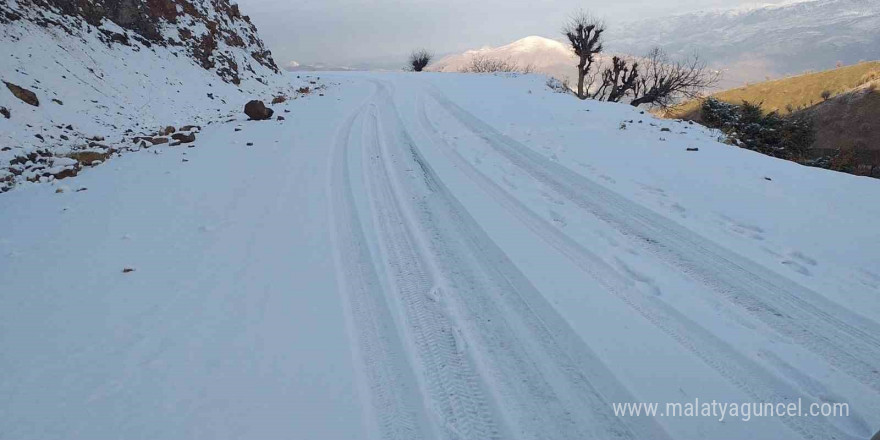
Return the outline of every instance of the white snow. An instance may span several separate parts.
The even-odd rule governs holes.
[[[120,157],[65,181],[63,193],[50,185],[23,185],[0,198],[0,438],[379,438],[384,439],[869,438],[880,425],[880,246],[879,219],[880,181],[796,165],[716,142],[717,133],[679,121],[659,120],[626,105],[582,101],[548,90],[542,77],[444,74],[321,73],[331,88],[273,107],[286,121],[229,121],[203,126],[195,149],[160,146]],[[611,407],[617,402],[691,402],[695,399],[728,402],[837,402],[850,404],[848,417],[727,417],[617,417]]]

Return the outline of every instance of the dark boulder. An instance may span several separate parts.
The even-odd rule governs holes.
[[[257,100],[253,100],[248,102],[245,106],[244,111],[247,116],[251,119],[256,120],[265,120],[271,118],[274,113],[272,109],[266,107],[262,101]]]
[[[171,138],[180,143],[190,143],[195,141],[195,134],[191,133],[180,132],[172,134]]]

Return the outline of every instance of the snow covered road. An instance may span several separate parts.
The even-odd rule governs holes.
[[[0,195],[0,438],[121,438],[634,439],[638,438],[867,439],[880,427],[880,253],[880,232],[870,226],[880,215],[878,181],[803,167],[714,142],[712,133],[679,122],[657,120],[628,106],[578,101],[549,91],[540,78],[442,74],[357,74],[321,74],[335,84],[323,95],[287,102],[287,121],[220,123],[204,130],[195,149],[159,147],[122,157],[62,183],[70,189],[57,195],[53,186],[33,185]],[[615,403],[693,402],[847,404],[848,415],[783,417],[631,416],[615,412]]]

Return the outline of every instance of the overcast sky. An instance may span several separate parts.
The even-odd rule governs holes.
[[[572,11],[582,8],[604,17],[610,27],[625,21],[684,12],[786,2],[779,0],[643,0],[237,0],[244,14],[249,15],[280,66],[292,60],[305,64],[324,63],[335,65],[344,65],[367,61],[395,60],[416,47],[426,47],[437,55],[490,45],[497,46],[530,35],[558,38],[561,25]]]

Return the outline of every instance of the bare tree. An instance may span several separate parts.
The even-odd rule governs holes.
[[[506,59],[492,58],[484,54],[477,54],[472,57],[470,64],[462,68],[459,72],[466,73],[494,73],[498,72],[505,73],[521,73],[525,74],[530,73],[534,70],[532,65],[521,66],[516,62],[508,58]]]
[[[639,76],[639,66],[638,62],[628,62],[624,59],[614,55],[611,66],[605,68],[602,74],[602,83],[593,95],[593,99],[602,100],[612,102],[619,102],[625,97],[632,93],[636,89]]]
[[[419,72],[423,71],[425,67],[429,64],[433,57],[433,55],[425,49],[420,49],[412,52],[410,56],[409,61],[408,69],[414,72]]]
[[[685,60],[675,61],[671,60],[662,49],[654,47],[642,61],[638,76],[633,93],[633,99],[630,105],[637,106],[647,104],[656,106],[664,109],[684,98],[692,99],[697,97],[706,89],[716,84],[720,78],[719,72],[709,69],[696,53]]]
[[[605,31],[605,26],[602,21],[585,12],[581,11],[575,14],[564,28],[563,32],[568,39],[572,49],[578,57],[578,83],[577,96],[582,99],[588,98],[588,93],[585,89],[585,79],[589,74],[597,54],[603,50],[602,35]]]

